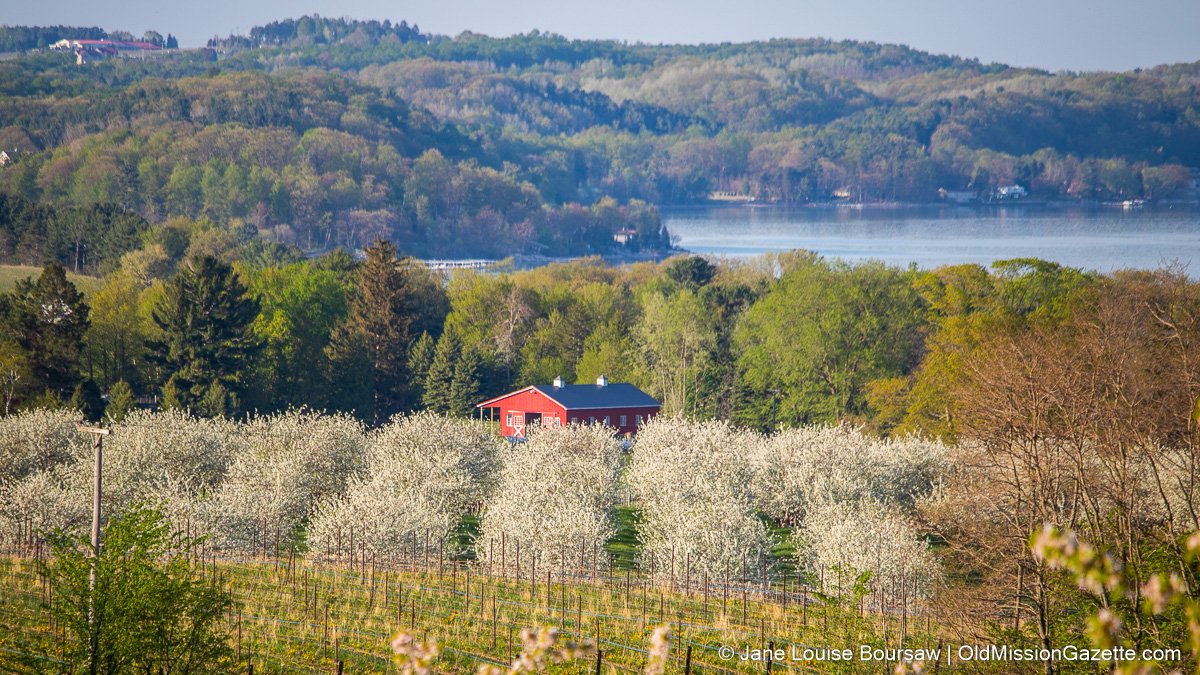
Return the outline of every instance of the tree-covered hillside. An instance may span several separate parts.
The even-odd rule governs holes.
[[[536,31],[503,39],[467,33],[452,38],[422,33],[416,25],[309,17],[280,21],[210,44],[210,49],[135,60],[116,59],[78,66],[68,54],[30,53],[0,62],[0,146],[16,159],[0,170],[0,190],[39,207],[74,214],[114,208],[142,219],[153,234],[174,217],[190,221],[182,230],[218,231],[231,241],[258,241],[316,252],[339,246],[358,248],[381,236],[395,241],[402,253],[423,256],[582,255],[665,249],[670,243],[651,205],[703,200],[714,190],[787,203],[854,201],[933,201],[940,188],[970,191],[987,201],[999,187],[1020,184],[1035,199],[1169,199],[1188,196],[1191,167],[1200,166],[1200,64],[1175,65],[1128,73],[1051,73],[923,53],[903,46],[821,40],[777,40],[740,44],[673,46],[570,40]],[[102,255],[67,250],[70,225],[51,217],[40,226],[40,241],[21,241],[32,229],[5,221],[0,262],[37,262],[51,256],[75,269],[100,269]],[[10,35],[44,35],[48,29],[5,28]],[[623,229],[639,233],[623,244],[613,239]]]
[[[1051,199],[1170,198],[1188,185],[1183,167],[1200,167],[1200,127],[1197,64],[1184,64],[1126,73],[1051,73],[920,52],[904,46],[816,39],[798,39],[719,45],[630,45],[609,41],[579,41],[537,32],[500,39],[465,32],[454,38],[424,35],[410,40],[351,38],[345,26],[316,18],[305,36],[265,43],[248,55],[237,38],[211,43],[268,68],[337,67],[372,85],[396,91],[442,118],[477,128],[493,128],[582,154],[587,167],[580,182],[594,192],[666,202],[695,200],[717,189],[790,202],[825,201],[838,194],[864,200],[930,201],[939,188],[974,190],[986,199],[996,187],[1018,183],[1036,196]]]

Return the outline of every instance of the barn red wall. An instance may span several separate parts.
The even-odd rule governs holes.
[[[595,423],[603,423],[606,415],[609,419],[609,423],[620,435],[637,433],[637,415],[643,415],[643,424],[660,412],[658,408],[609,408],[566,411],[563,407],[535,389],[516,393],[496,402],[495,407],[499,408],[499,425],[502,436],[511,437],[517,435],[516,429],[508,423],[508,414],[514,412],[542,414],[544,420],[557,415],[563,424],[574,423],[587,424],[590,417],[595,417]],[[626,425],[620,425],[620,415],[626,415]]]
[[[639,414],[643,416],[643,424],[647,422],[657,414],[660,409],[640,407],[642,408],[613,408],[578,410],[568,411],[568,422],[587,424],[590,417],[594,417],[596,423],[603,423],[605,416],[609,417],[609,426],[613,427],[620,434],[635,434],[637,430],[636,418]],[[627,424],[623,426],[620,423],[620,415],[627,415]]]
[[[556,414],[563,424],[567,423],[565,409],[536,390],[530,390],[516,393],[497,402],[497,406],[500,410],[499,426],[503,436],[510,437],[517,435],[514,427],[508,424],[508,416],[509,412],[534,413],[541,413],[544,420]]]

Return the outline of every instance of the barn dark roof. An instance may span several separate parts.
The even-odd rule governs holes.
[[[660,403],[634,385],[627,383],[610,383],[604,386],[589,384],[567,385],[560,387],[549,385],[533,385],[535,389],[562,405],[568,410],[575,409],[654,407],[661,407]]]

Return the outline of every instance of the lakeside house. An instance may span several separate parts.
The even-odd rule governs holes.
[[[556,427],[568,424],[606,424],[622,436],[632,437],[645,422],[656,416],[661,409],[660,403],[634,385],[627,383],[609,383],[602,374],[594,384],[567,385],[560,377],[555,379],[552,385],[534,385],[487,400],[477,405],[481,418],[498,422],[501,435],[516,439],[526,438],[528,429],[536,426]]]
[[[938,195],[941,200],[955,204],[963,205],[978,202],[978,193],[971,190],[950,190],[942,188],[938,190]]]

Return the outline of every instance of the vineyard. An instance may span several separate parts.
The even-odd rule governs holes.
[[[565,636],[595,641],[602,673],[641,672],[646,661],[648,637],[657,625],[672,628],[669,672],[712,673],[782,671],[854,672],[855,663],[745,662],[720,656],[718,648],[815,646],[859,648],[863,643],[882,648],[933,646],[931,616],[911,617],[902,612],[863,612],[865,605],[850,607],[819,595],[799,577],[729,583],[679,578],[656,583],[650,576],[609,566],[570,570],[542,570],[535,562],[510,558],[507,570],[443,559],[419,542],[413,556],[383,559],[367,556],[316,565],[294,555],[236,562],[197,558],[196,571],[214,579],[236,599],[236,608],[226,617],[241,672],[337,672],[339,662],[345,672],[394,673],[388,643],[397,630],[439,641],[442,651],[438,666],[440,672],[474,672],[481,663],[507,664],[520,649],[519,631],[526,626],[556,626]],[[54,672],[60,662],[56,657],[64,636],[47,611],[55,596],[31,558],[10,556],[0,563],[0,670],[7,672]],[[590,662],[562,672],[595,672],[596,662]],[[877,665],[888,672],[895,663]]]

